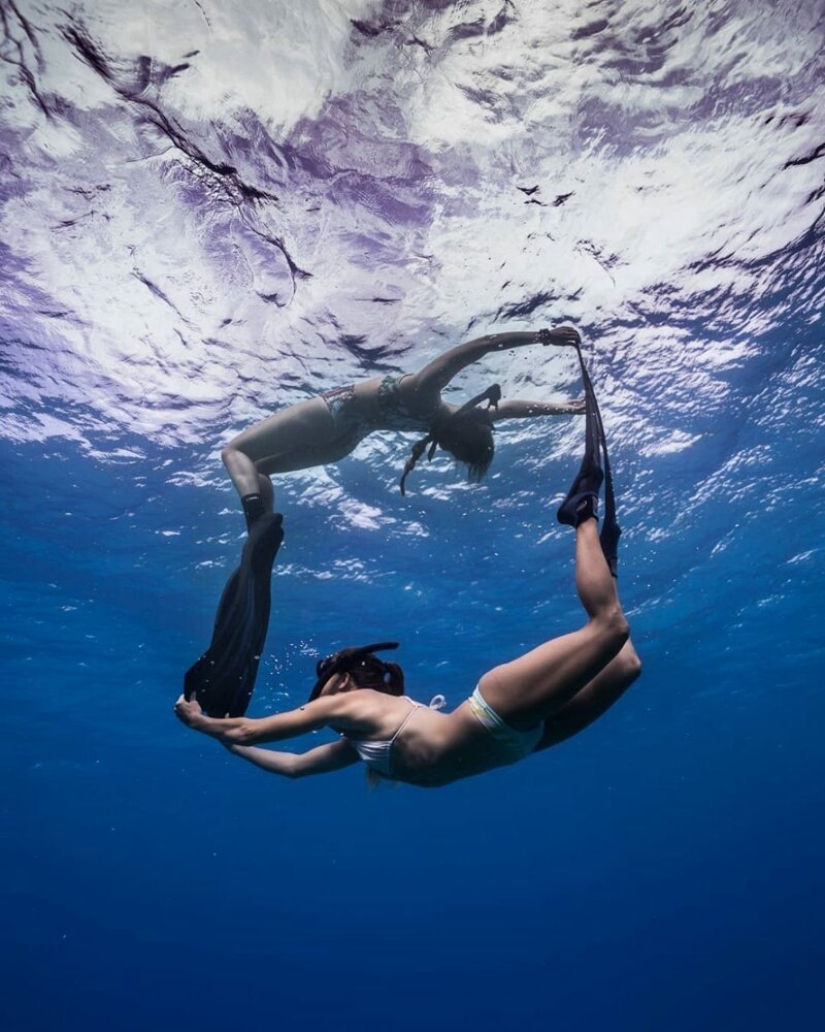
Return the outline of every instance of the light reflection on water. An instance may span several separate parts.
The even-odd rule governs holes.
[[[176,486],[225,486],[215,451],[230,434],[271,409],[357,377],[421,365],[439,350],[484,331],[573,321],[585,333],[623,483],[627,525],[642,522],[654,493],[677,518],[647,527],[650,542],[694,523],[721,481],[756,510],[755,487],[780,495],[787,481],[780,470],[746,460],[761,436],[780,435],[800,403],[800,384],[821,384],[819,367],[802,363],[821,343],[822,176],[825,153],[822,25],[816,2],[793,10],[734,1],[668,11],[645,2],[507,4],[431,2],[197,3],[179,9],[112,1],[64,8],[43,3],[2,4],[5,100],[0,123],[3,156],[3,341],[0,431],[10,443],[73,440],[98,462],[139,466],[147,447],[174,455],[167,481]],[[538,350],[494,357],[464,373],[457,388],[472,393],[495,377],[510,396],[568,396],[578,391],[574,367],[560,355]],[[407,525],[374,497],[352,500],[338,469],[290,477],[293,504],[379,531]],[[549,456],[571,457],[580,447],[577,427],[557,421],[507,429],[498,440],[517,481],[506,484],[512,499]],[[390,490],[404,444],[378,436],[363,445],[357,455]],[[422,480],[417,490],[435,501],[460,489],[448,470]],[[725,429],[745,411],[761,424],[734,436]]]

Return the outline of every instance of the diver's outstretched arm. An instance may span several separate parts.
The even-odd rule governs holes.
[[[499,403],[497,407],[489,409],[487,413],[494,423],[508,419],[521,419],[545,416],[568,415],[584,415],[586,404],[584,399],[579,399],[569,402],[555,403],[514,399],[510,401]]]
[[[544,344],[575,345],[581,341],[578,332],[571,327],[554,328],[537,331],[518,331],[489,335],[469,341],[448,350],[411,377],[410,387],[425,393],[440,392],[461,370],[490,353],[540,343]]]
[[[323,745],[301,754],[237,745],[228,745],[227,750],[267,772],[294,779],[308,775],[330,773],[353,765],[361,761],[358,755],[347,740],[342,739],[336,742]]]
[[[329,726],[332,722],[340,730],[359,727],[358,722],[352,720],[349,712],[352,708],[345,696],[338,695],[319,698],[294,710],[262,718],[235,717],[215,718],[205,714],[194,696],[188,700],[181,694],[175,705],[175,714],[186,726],[216,739],[225,745],[253,745],[290,739]]]

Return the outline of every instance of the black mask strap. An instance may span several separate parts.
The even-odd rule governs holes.
[[[349,672],[365,659],[376,652],[396,649],[400,646],[398,642],[381,642],[365,646],[345,648],[321,661],[316,666],[317,680],[309,696],[309,702],[318,697],[325,683],[336,674]]]

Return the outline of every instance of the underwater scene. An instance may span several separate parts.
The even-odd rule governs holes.
[[[825,353],[825,11],[820,0],[711,0],[699,5],[633,0],[157,0],[0,0],[0,372],[2,768],[2,1028],[8,1032],[343,1027],[384,1024],[393,1029],[759,1030],[818,1028],[825,958],[824,613]],[[219,604],[247,543],[243,477],[222,464],[230,440],[289,408],[296,461],[268,466],[285,536],[272,566],[270,611],[248,718],[303,712],[323,658],[349,646],[392,642],[412,701],[444,696],[441,716],[412,710],[406,749],[417,721],[452,721],[485,674],[548,642],[585,642],[587,618],[575,591],[575,532],[557,518],[595,429],[607,444],[621,535],[616,583],[643,672],[599,718],[552,749],[423,791],[413,777],[368,777],[361,762],[316,778],[275,778],[175,719],[185,674],[209,645]],[[399,391],[494,334],[502,347],[479,346],[438,381],[444,413],[467,405],[493,427],[494,455],[485,476],[469,477],[424,409],[350,425],[336,443],[309,441],[311,420],[333,418],[372,381]],[[298,716],[295,752],[349,741]],[[575,327],[601,414],[595,422],[576,347],[556,346],[558,327]],[[340,664],[333,687],[318,685],[321,707],[344,706]]]

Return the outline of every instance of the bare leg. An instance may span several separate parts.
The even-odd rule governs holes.
[[[222,450],[221,457],[227,471],[240,498],[255,494],[263,494],[258,472],[254,462],[246,453],[230,444]]]
[[[354,447],[354,441],[342,452],[336,437],[336,426],[325,402],[318,397],[289,407],[250,427],[228,443],[221,453],[222,460],[240,498],[257,493],[267,498],[267,485],[261,482],[259,474],[288,471],[335,461]]]
[[[632,644],[628,641],[616,657],[590,682],[556,713],[546,719],[544,735],[534,751],[537,752],[562,742],[586,728],[607,711],[625,692],[641,673],[641,662]]]
[[[272,512],[274,508],[274,489],[270,477],[262,472],[258,474],[260,490],[265,511]]]
[[[576,588],[589,620],[581,630],[551,640],[512,662],[497,667],[482,677],[479,687],[486,701],[505,721],[518,730],[527,730],[558,713],[616,657],[629,637],[629,628],[620,605],[615,584],[600,545],[597,520],[588,518],[576,528]]]

